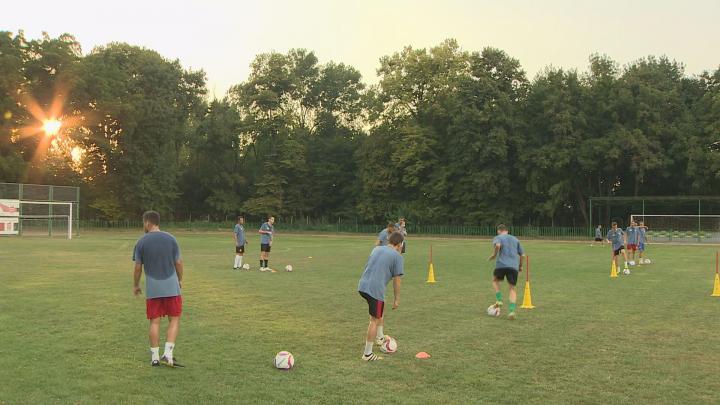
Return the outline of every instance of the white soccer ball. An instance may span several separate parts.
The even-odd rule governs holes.
[[[386,335],[380,347],[381,352],[388,354],[396,353],[397,349],[397,341],[393,338],[390,336]]]
[[[627,263],[631,266],[635,266],[636,264],[636,262],[634,261],[630,261]]]
[[[286,351],[281,351],[276,355],[273,363],[276,368],[282,370],[289,370],[293,368],[294,364],[294,357],[290,352]]]
[[[244,263],[246,264],[243,264],[242,268],[245,270],[250,270],[250,264],[248,263]]]
[[[494,304],[487,308],[487,314],[490,316],[496,317],[500,316],[500,307]]]
[[[646,264],[651,264],[651,260],[646,258],[647,259],[644,259],[643,263]]]
[[[630,275],[631,273],[629,269],[627,268],[626,267],[623,271],[623,274],[626,275]]]
[[[293,269],[292,265],[287,265],[285,268],[286,271],[288,272],[292,272],[293,270]]]

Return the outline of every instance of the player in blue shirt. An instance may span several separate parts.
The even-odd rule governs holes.
[[[628,263],[627,254],[625,250],[624,244],[627,242],[626,237],[622,229],[617,226],[617,222],[612,222],[612,227],[608,232],[606,238],[607,242],[612,245],[613,256],[613,261],[615,261],[617,268],[620,268],[619,263],[617,263],[618,257],[621,251],[623,253],[625,261],[624,262],[624,269],[628,269]]]
[[[644,258],[645,249],[647,241],[647,231],[648,227],[644,223],[644,221],[640,221],[638,228],[639,229],[638,236],[639,264],[643,264]]]
[[[370,319],[367,330],[365,347],[362,360],[367,361],[372,361],[380,359],[373,351],[373,344],[382,345],[384,338],[384,319],[385,295],[386,287],[391,279],[393,282],[394,298],[392,309],[397,309],[399,305],[401,277],[404,273],[404,264],[401,252],[404,236],[399,232],[392,232],[388,238],[388,244],[383,246],[376,246],[372,251],[358,285],[358,292],[367,302],[369,310]]]
[[[263,223],[259,231],[261,235],[261,244],[260,267],[260,271],[272,271],[268,266],[270,252],[273,241],[274,226],[273,226],[275,219],[273,216],[270,216],[267,222]]]
[[[375,244],[377,246],[386,246],[388,243],[388,238],[396,229],[395,224],[392,223],[392,222],[388,223],[388,224],[386,228],[379,232],[378,237]]]
[[[244,216],[238,216],[236,224],[233,231],[233,238],[235,241],[235,249],[236,253],[234,265],[233,269],[237,270],[242,268],[243,262],[242,264],[245,248],[246,243],[247,245],[247,241],[245,237],[244,222]]]
[[[638,249],[639,239],[639,233],[640,229],[638,228],[637,223],[632,219],[630,225],[627,229],[626,232],[627,249],[632,253],[632,258],[631,256],[629,264],[634,264],[635,254]]]
[[[496,263],[492,282],[496,295],[495,307],[499,307],[503,305],[500,289],[500,282],[502,282],[506,277],[509,285],[509,297],[510,301],[508,319],[514,320],[516,316],[515,312],[517,295],[515,286],[517,282],[518,274],[522,269],[522,258],[524,255],[524,251],[518,239],[508,233],[508,228],[503,224],[497,225],[497,235],[493,240],[493,253],[487,260],[496,259]]]
[[[179,329],[179,322],[182,311],[182,302],[181,291],[184,268],[180,255],[180,250],[176,239],[169,233],[160,231],[159,225],[160,217],[156,211],[148,211],[143,214],[143,223],[145,234],[136,244],[133,254],[134,268],[134,286],[133,291],[135,295],[141,295],[140,280],[144,270],[145,276],[146,314],[149,321],[149,335],[152,366],[159,366],[161,362],[170,366],[182,367],[174,356],[173,352]],[[161,318],[165,316],[169,317],[165,350],[161,359],[159,355],[160,327]]]

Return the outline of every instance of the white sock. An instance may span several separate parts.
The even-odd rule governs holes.
[[[373,347],[373,343],[372,341],[370,342],[366,342],[364,353],[364,355],[368,355],[372,354]]]
[[[384,339],[383,326],[377,326],[377,330],[376,337],[378,339]]]
[[[159,347],[152,347],[150,348],[151,352],[151,358],[153,361],[158,360],[158,362],[160,358],[159,353]]]
[[[168,342],[165,343],[165,348],[163,356],[167,359],[170,360],[172,360],[173,356],[174,343]]]
[[[236,255],[234,261],[234,266],[232,267],[236,268],[240,267],[238,265],[238,257],[240,257]]]
[[[242,267],[243,257],[244,256],[236,256],[237,258],[237,267],[240,268]]]

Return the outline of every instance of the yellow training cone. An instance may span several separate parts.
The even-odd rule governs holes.
[[[614,259],[612,262],[611,269],[611,273],[610,277],[612,278],[616,278],[618,277],[617,273],[617,269],[616,264]]]
[[[523,302],[521,306],[521,308],[526,309],[532,309],[536,307],[532,304],[531,292],[530,281],[526,281],[524,293]]]
[[[719,276],[717,272],[715,275],[713,292],[711,295],[711,296],[716,297],[720,297],[720,274]]]
[[[434,274],[433,260],[432,257],[432,245],[430,245],[429,258],[429,264],[428,277],[426,283],[434,283],[436,282]]]
[[[428,277],[426,283],[434,283],[436,282],[434,274],[434,270],[433,263],[431,263],[429,264],[429,268]]]

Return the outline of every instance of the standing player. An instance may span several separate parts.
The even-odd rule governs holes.
[[[608,243],[612,244],[613,260],[616,264],[616,268],[620,267],[617,261],[618,257],[621,251],[624,256],[624,269],[628,269],[628,264],[627,253],[625,250],[624,245],[626,242],[626,238],[622,229],[617,226],[617,222],[612,222],[611,227],[607,234],[606,239]]]
[[[601,242],[603,241],[602,236],[602,226],[600,225],[599,224],[595,230],[595,237],[594,241],[597,242]],[[591,244],[592,247],[595,244]]]
[[[403,241],[401,253],[405,255],[406,249],[406,239],[407,235],[406,224],[405,218],[401,217],[400,217],[398,221],[399,222],[395,224],[395,229],[403,235],[404,239]]]
[[[389,281],[393,280],[394,299],[392,309],[397,309],[399,305],[401,277],[404,273],[404,267],[403,258],[400,252],[402,248],[403,236],[400,232],[392,232],[388,238],[388,245],[375,247],[372,251],[358,285],[358,292],[368,303],[370,319],[367,330],[365,342],[365,347],[362,360],[367,361],[372,361],[380,359],[373,351],[373,343],[380,345],[384,342],[384,333],[383,329],[384,323],[384,307],[386,287]]]
[[[135,263],[134,272],[134,295],[140,295],[142,291],[139,285],[143,269],[145,274],[146,283],[146,315],[150,322],[149,333],[152,366],[159,366],[161,359],[166,365],[182,367],[173,356],[173,352],[179,329],[179,324],[182,308],[181,286],[183,275],[183,263],[181,259],[179,247],[176,240],[171,234],[159,230],[159,214],[154,211],[148,211],[143,214],[143,223],[146,234],[139,239],[134,249],[133,259]],[[160,318],[165,316],[169,317],[166,342],[163,357],[159,358]]]
[[[647,227],[644,223],[644,221],[640,221],[638,228],[638,243],[639,259],[639,263],[642,264],[644,259],[645,245],[647,241]]]
[[[236,253],[234,265],[233,269],[237,270],[242,268],[243,262],[242,264],[245,248],[246,243],[247,245],[247,241],[245,237],[244,222],[244,216],[238,216],[236,225],[235,225],[233,233],[233,237],[235,241],[235,246]]]
[[[515,313],[517,294],[515,289],[519,272],[522,271],[522,258],[524,255],[524,251],[518,239],[508,233],[507,227],[503,224],[497,225],[497,235],[493,240],[493,253],[487,260],[496,259],[496,263],[492,282],[496,296],[495,306],[499,307],[503,305],[500,289],[500,283],[506,277],[509,285],[509,297],[510,301],[508,319],[513,320],[517,317]]]
[[[263,272],[268,271],[272,271],[269,267],[268,263],[269,261],[269,257],[273,240],[274,225],[274,217],[270,216],[267,222],[263,223],[259,231],[261,235],[261,243],[260,266],[260,271]]]
[[[377,246],[386,246],[388,243],[388,237],[396,230],[395,226],[396,225],[391,222],[389,222],[386,228],[379,232],[378,237],[375,244]]]
[[[637,223],[632,219],[630,225],[626,230],[626,234],[627,248],[632,254],[632,258],[631,256],[629,263],[633,265],[635,264],[635,254],[638,248],[639,236],[639,228],[637,227]]]

